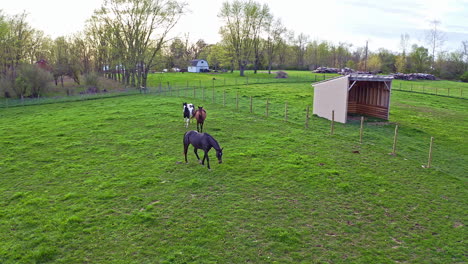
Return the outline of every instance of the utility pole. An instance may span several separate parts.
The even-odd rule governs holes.
[[[364,71],[368,72],[367,71],[367,67],[368,53],[368,41],[366,40],[365,55],[365,59],[364,64],[365,62],[364,68],[365,66]]]

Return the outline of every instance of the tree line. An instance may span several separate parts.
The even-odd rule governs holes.
[[[97,74],[106,76],[131,87],[146,87],[148,73],[165,69],[185,70],[192,59],[206,59],[214,71],[230,71],[239,70],[242,77],[245,70],[266,70],[270,73],[274,69],[295,70],[313,70],[321,66],[340,68],[348,67],[356,70],[387,73],[398,72],[418,72],[431,73],[443,79],[457,79],[468,70],[468,41],[462,41],[459,50],[451,51],[441,50],[445,39],[444,33],[438,28],[440,21],[431,21],[432,28],[428,33],[427,46],[411,44],[410,35],[401,34],[401,50],[397,52],[382,48],[375,51],[369,51],[366,45],[358,48],[347,42],[334,43],[326,40],[311,40],[310,36],[303,33],[297,34],[284,26],[280,18],[274,16],[267,4],[261,4],[251,0],[242,1],[236,0],[224,2],[217,15],[222,22],[219,31],[222,40],[212,45],[201,39],[192,44],[189,40],[189,34],[173,39],[169,38],[169,34],[178,21],[186,12],[187,4],[176,0],[108,0],[88,19],[85,30],[70,36],[64,36],[53,39],[28,24],[26,13],[9,16],[0,12],[0,88],[1,96],[11,97],[42,96],[50,80],[55,80],[55,84],[63,86],[63,78],[68,75],[78,84],[84,80],[83,76]]]

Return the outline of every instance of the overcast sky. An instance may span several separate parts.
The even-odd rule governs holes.
[[[440,20],[440,29],[446,33],[446,40],[443,49],[453,51],[459,49],[463,40],[468,41],[468,0],[406,0],[369,1],[351,0],[255,0],[260,3],[267,3],[275,17],[281,18],[287,28],[294,31],[296,35],[303,33],[309,36],[311,40],[323,40],[330,41],[336,44],[343,42],[349,43],[356,47],[364,46],[367,39],[371,50],[382,48],[399,51],[400,35],[407,33],[410,37],[410,43],[425,44],[425,33],[429,29],[431,20]],[[28,21],[33,28],[41,30],[51,37],[71,35],[83,30],[86,21],[92,14],[95,9],[101,6],[102,0],[12,0],[3,2],[0,6],[4,14],[11,15],[18,14],[24,11],[28,13]],[[192,43],[201,38],[211,44],[219,41],[220,37],[218,33],[221,22],[217,16],[223,1],[213,0],[185,0],[188,4],[189,13],[182,18],[172,33],[176,36],[183,36],[188,32]]]

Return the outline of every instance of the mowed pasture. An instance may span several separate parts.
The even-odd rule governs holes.
[[[337,124],[335,135],[329,135],[330,122],[313,116],[309,129],[305,129],[298,116],[285,123],[280,114],[286,100],[302,115],[306,104],[313,102],[310,83],[297,84],[265,84],[231,87],[231,95],[234,91],[245,97],[256,96],[259,102],[269,97],[278,114],[266,118],[260,104],[251,114],[245,102],[237,112],[232,97],[224,107],[220,101],[155,93],[75,102],[4,108],[0,113],[0,262],[5,263],[288,263],[466,263],[467,159],[466,130],[467,101],[460,99],[394,91],[389,123],[366,123],[363,144],[359,144],[359,125],[357,121],[345,125]],[[189,165],[183,162],[183,135],[186,131],[182,115],[183,101],[205,106],[207,117],[204,129],[216,138],[224,149],[223,164],[212,163],[211,172],[196,162],[193,148],[189,148]],[[425,169],[431,136],[435,137],[433,168]],[[400,126],[397,155],[391,155],[394,126],[397,122]],[[213,149],[209,156],[215,160]],[[193,121],[189,129],[196,129]]]

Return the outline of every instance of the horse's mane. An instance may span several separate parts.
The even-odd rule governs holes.
[[[203,133],[207,136],[208,136],[208,138],[211,144],[212,144],[214,149],[219,151],[222,148],[218,145],[220,144],[209,134],[207,133]]]

